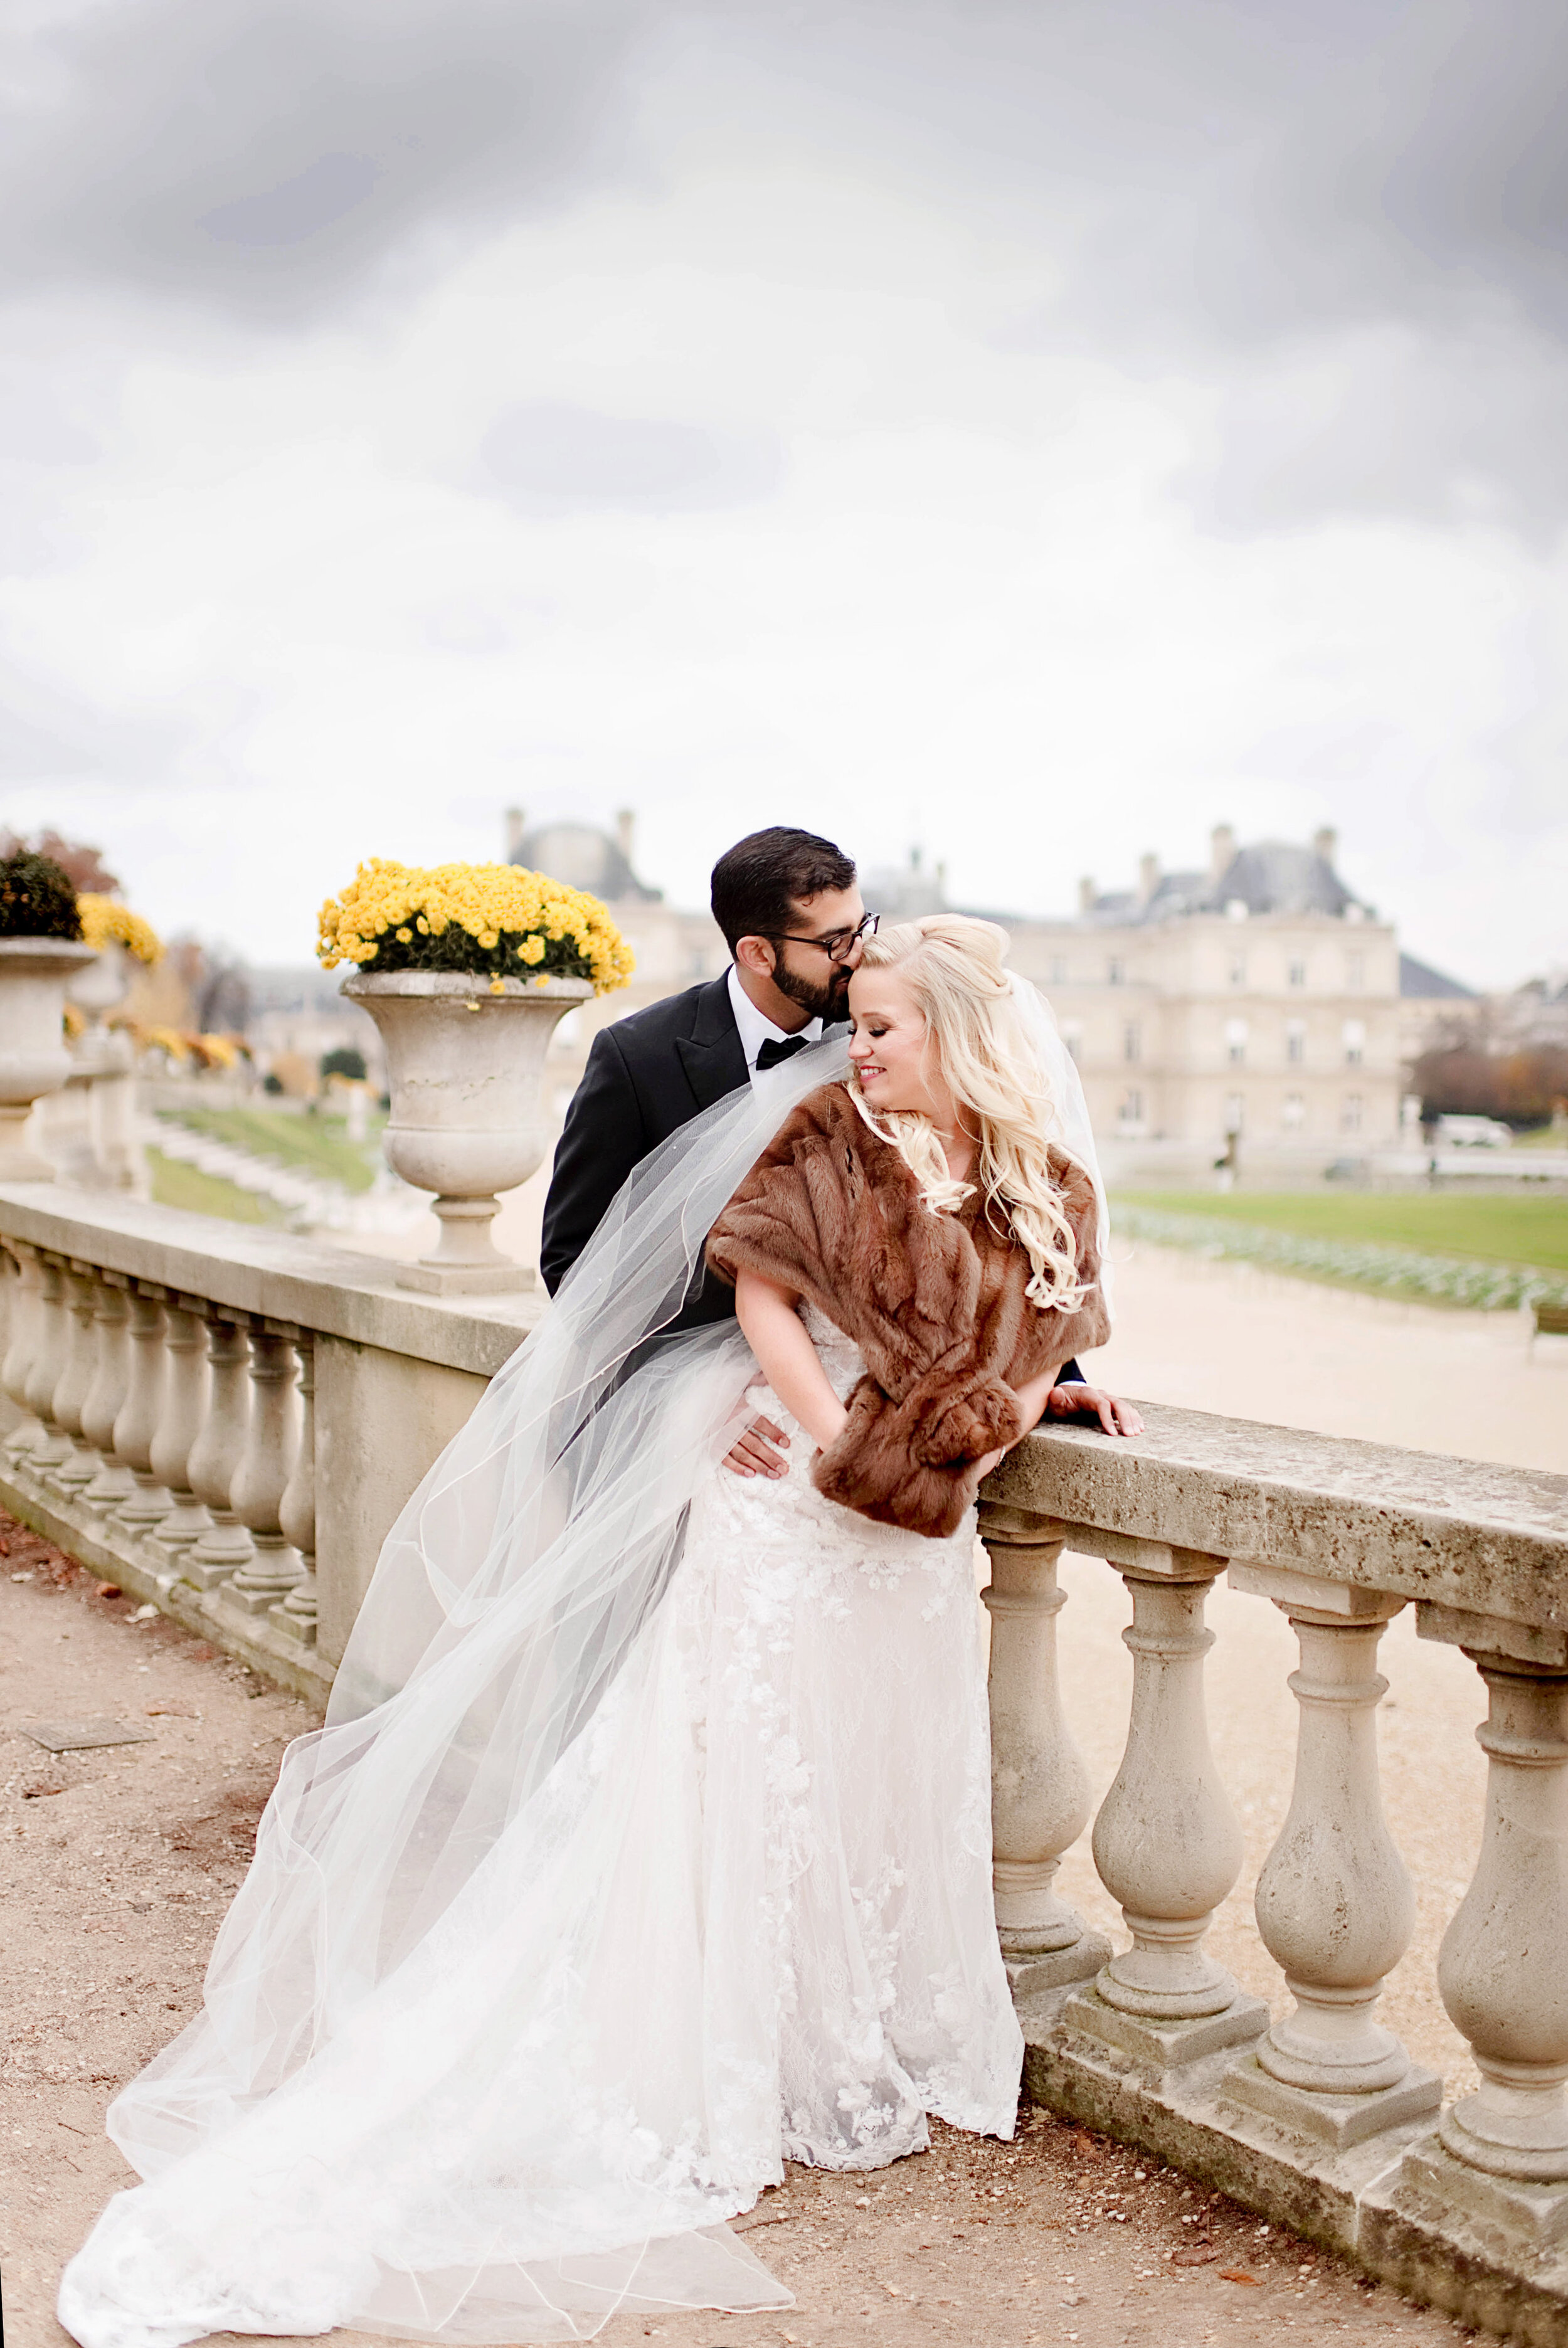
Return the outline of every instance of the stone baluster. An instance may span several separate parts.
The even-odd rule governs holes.
[[[1092,1849],[1100,1878],[1120,1904],[1134,1946],[1111,1960],[1090,1991],[1070,2002],[1075,2020],[1160,2068],[1253,2037],[1268,2024],[1267,2007],[1243,1993],[1202,1946],[1213,1912],[1236,1882],[1244,1852],[1240,1828],[1214,1767],[1207,1731],[1202,1663],[1213,1639],[1202,1622],[1207,1590],[1225,1564],[1223,1559],[1138,1538],[1099,1531],[1074,1537],[1074,1545],[1105,1556],[1120,1570],[1133,1601],[1133,1622],[1122,1636],[1135,1661],[1128,1737],[1121,1766],[1096,1820]]]
[[[136,1487],[129,1468],[114,1454],[114,1430],[129,1389],[130,1361],[126,1275],[107,1272],[99,1273],[95,1287],[95,1317],[98,1342],[95,1375],[82,1410],[82,1433],[99,1456],[98,1471],[79,1495],[83,1505],[96,1514],[111,1512],[134,1495]]]
[[[1445,2112],[1438,2134],[1453,2160],[1445,2186],[1461,2166],[1476,2182],[1458,2195],[1540,2239],[1551,2239],[1568,2227],[1568,1642],[1561,1631],[1534,1635],[1519,1625],[1498,1625],[1510,1644],[1556,1648],[1556,1661],[1538,1663],[1463,1643],[1489,1690],[1489,1715],[1476,1735],[1489,1760],[1485,1826],[1474,1878],[1442,1941],[1438,1966],[1439,1990],[1453,2024],[1469,2041],[1481,2078],[1480,2089]]]
[[[26,1391],[26,1407],[42,1425],[42,1437],[28,1452],[27,1467],[41,1477],[69,1454],[70,1444],[53,1418],[53,1401],[64,1373],[69,1340],[69,1321],[63,1268],[60,1261],[40,1251],[37,1257],[39,1282],[36,1343]]]
[[[298,1389],[301,1399],[298,1448],[279,1510],[281,1530],[301,1559],[302,1575],[283,1601],[271,1609],[271,1619],[284,1634],[310,1646],[316,1641],[317,1594],[315,1567],[315,1365],[314,1335],[306,1331],[295,1341],[299,1365]]]
[[[20,1462],[46,1439],[42,1420],[27,1403],[28,1385],[40,1340],[41,1298],[41,1272],[36,1250],[24,1242],[8,1239],[6,1247],[18,1270],[10,1306],[6,1350],[0,1383],[22,1416],[5,1441],[5,1454]]]
[[[46,1471],[45,1481],[48,1490],[69,1498],[93,1481],[102,1462],[83,1439],[83,1410],[96,1369],[96,1273],[92,1265],[71,1259],[60,1268],[68,1330],[64,1367],[53,1400],[53,1418],[68,1442],[67,1452]]]
[[[171,1295],[164,1307],[166,1370],[161,1411],[150,1450],[152,1471],[170,1494],[174,1507],[159,1522],[151,1538],[159,1550],[172,1558],[199,1540],[211,1528],[211,1517],[191,1486],[190,1460],[207,1417],[209,1381],[201,1299]]]
[[[235,1514],[232,1500],[233,1485],[246,1449],[250,1423],[251,1386],[246,1329],[242,1318],[228,1317],[221,1307],[210,1306],[205,1313],[210,1371],[210,1399],[206,1420],[189,1457],[188,1477],[196,1498],[208,1510],[209,1526],[179,1560],[181,1578],[204,1590],[214,1590],[253,1560],[254,1550],[250,1533]]]
[[[248,1441],[232,1487],[232,1506],[249,1529],[253,1546],[253,1556],[222,1586],[222,1603],[252,1615],[268,1612],[301,1581],[302,1560],[284,1534],[279,1515],[289,1479],[294,1445],[292,1387],[294,1368],[292,1327],[268,1320],[253,1328],[250,1336],[252,1402]]]
[[[115,1512],[116,1522],[138,1533],[145,1533],[171,1511],[173,1499],[151,1467],[150,1448],[161,1414],[166,1369],[163,1300],[168,1292],[157,1283],[138,1281],[129,1292],[130,1375],[126,1398],[115,1422],[113,1440],[116,1456],[131,1470],[135,1489]]]
[[[989,1680],[992,1760],[993,1876],[998,1935],[1015,1995],[1083,1981],[1095,1975],[1111,1954],[1109,1943],[1060,1900],[1053,1886],[1061,1860],[1088,1821],[1090,1799],[1087,1771],[1063,1716],[1057,1680],[1056,1616],[1067,1599],[1056,1582],[1064,1534],[1059,1525],[998,1504],[982,1503],[980,1529],[991,1562],[991,1583],[983,1595],[992,1623]]]
[[[1374,2018],[1384,1981],[1408,1945],[1415,1921],[1414,1890],[1382,1812],[1375,1714],[1388,1684],[1377,1671],[1377,1643],[1403,1600],[1287,1569],[1233,1562],[1227,1576],[1233,1586],[1273,1600],[1287,1616],[1298,1639],[1300,1665],[1287,1682],[1299,1704],[1297,1753],[1290,1810],[1260,1875],[1254,1906],[1262,1940],[1283,1970],[1296,2008],[1275,2023],[1230,2075],[1227,2092],[1339,2148],[1439,2108],[1442,2086],[1434,2074],[1414,2067],[1401,2042]]]

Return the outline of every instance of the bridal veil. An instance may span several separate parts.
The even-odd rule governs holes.
[[[546,2048],[552,2002],[572,2011],[573,1952],[552,1944],[551,1917],[592,1905],[603,1854],[575,1827],[596,1736],[679,1558],[689,1501],[744,1424],[755,1364],[734,1322],[659,1338],[700,1280],[706,1235],[726,1202],[799,1098],[848,1069],[841,1040],[804,1051],[690,1123],[638,1167],[539,1328],[500,1373],[393,1525],[335,1680],[325,1727],[291,1746],[258,1833],[254,1862],[217,1938],[201,2014],[110,2106],[109,2133],[146,2183],[112,2202],[61,2283],[60,2318],[86,2348],[172,2348],[213,2330],[318,2331],[335,2323],[449,2343],[589,2337],[610,2313],[678,2306],[778,2307],[788,2297],[724,2226],[757,2188],[652,2158],[632,2121],[582,2095],[573,2127],[546,2127],[543,2101],[519,2097],[509,2051],[532,2033],[561,2103],[572,2108],[573,2047]],[[1015,981],[1015,1004],[1038,1067],[1053,1138],[1095,1170],[1078,1076],[1035,989]],[[619,1832],[646,1787],[617,1788]]]

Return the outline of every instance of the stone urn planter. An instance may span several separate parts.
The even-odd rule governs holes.
[[[129,958],[122,943],[114,940],[91,953],[89,962],[71,974],[65,988],[68,1001],[88,1016],[89,1036],[100,1036],[102,1017],[123,1004],[129,988]]]
[[[0,1181],[55,1179],[53,1164],[26,1144],[25,1130],[34,1102],[65,1086],[74,1066],[62,1030],[67,982],[98,959],[93,947],[57,937],[0,937]]]
[[[62,1159],[63,1177],[76,1187],[135,1189],[139,1160],[135,1136],[134,1054],[129,1035],[104,1026],[105,1016],[123,1004],[130,986],[131,955],[118,939],[96,950],[92,962],[68,978],[66,990],[68,1002],[86,1015],[88,1025],[72,1049],[71,1086],[83,1091],[80,1117],[65,1120],[67,1145]]]
[[[591,982],[552,978],[543,984],[507,978],[494,993],[487,977],[445,973],[357,973],[344,981],[340,991],[374,1018],[387,1048],[391,1110],[382,1144],[388,1164],[408,1184],[432,1192],[441,1234],[434,1254],[398,1268],[397,1284],[439,1293],[507,1291],[531,1286],[534,1273],[497,1251],[489,1228],[499,1208],[498,1194],[524,1183],[542,1161],[552,1136],[542,1097],[545,1059],[552,1032],[564,1014],[594,995]]]

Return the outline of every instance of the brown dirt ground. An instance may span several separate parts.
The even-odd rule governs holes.
[[[284,1745],[312,1722],[308,1710],[159,1616],[147,1620],[48,1546],[0,1515],[0,1929],[5,1992],[0,2065],[0,2260],[7,2348],[65,2348],[52,2309],[59,2271],[111,2192],[132,2180],[102,2127],[106,2103],[193,2012],[216,1925],[242,1876]],[[1364,2348],[1452,2341],[1458,2330],[1154,2161],[1034,2111],[1011,2147],[937,2127],[932,2151],[868,2178],[797,2169],[738,2227],[797,2298],[781,2315],[616,2318],[601,2336],[610,2348],[656,2337],[675,2348],[833,2348],[871,2339],[899,2348],[942,2341],[1022,2348],[1037,2342],[1107,2348],[1240,2348],[1285,2331]],[[150,1728],[151,1742],[56,1758],[26,1739],[22,1723],[99,1716]]]

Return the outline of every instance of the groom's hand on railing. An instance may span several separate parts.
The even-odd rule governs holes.
[[[759,1474],[775,1479],[788,1474],[788,1461],[781,1457],[781,1449],[788,1449],[789,1437],[769,1419],[760,1416],[754,1419],[725,1457],[724,1465],[733,1473],[748,1477]]]
[[[1143,1431],[1143,1420],[1134,1406],[1083,1382],[1055,1385],[1047,1397],[1043,1418],[1048,1420],[1096,1419],[1109,1435],[1136,1436]]]

